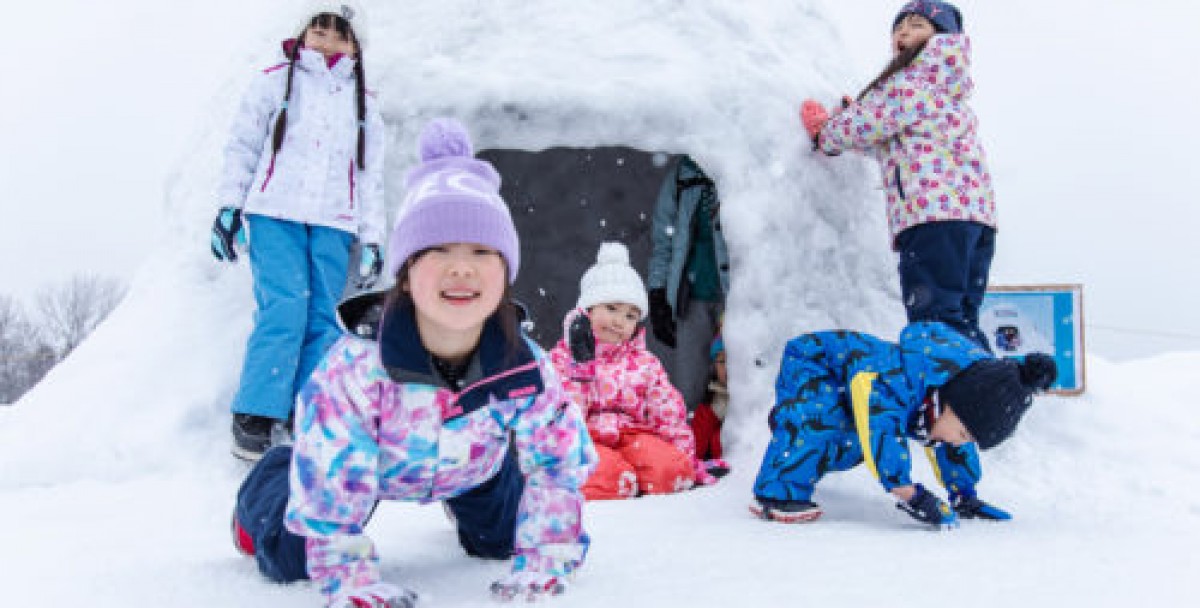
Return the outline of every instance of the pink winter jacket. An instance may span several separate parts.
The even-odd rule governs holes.
[[[875,155],[881,166],[886,193],[888,222],[893,238],[908,227],[934,221],[968,220],[996,227],[994,194],[983,148],[979,140],[977,118],[966,102],[974,87],[969,72],[970,39],[960,35],[934,35],[919,56],[906,68],[870,91],[862,100],[833,115],[819,134],[820,149],[829,155],[850,149]]]
[[[687,421],[687,410],[681,395],[671,383],[660,361],[645,346],[645,328],[638,330],[630,340],[615,345],[596,342],[596,360],[586,365],[577,364],[573,359],[566,338],[561,339],[551,352],[551,361],[561,377],[568,396],[583,410],[588,430],[594,442],[611,448],[617,444],[623,432],[649,432],[670,443],[690,458],[695,459],[695,442],[693,433]],[[575,310],[567,315],[564,328],[568,327],[580,310]]]

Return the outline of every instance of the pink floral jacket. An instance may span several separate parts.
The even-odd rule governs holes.
[[[996,227],[994,194],[983,148],[979,140],[977,118],[966,102],[974,87],[969,72],[970,41],[965,35],[934,35],[919,56],[906,68],[871,90],[864,98],[832,116],[819,133],[819,148],[829,155],[850,149],[875,155],[881,166],[886,192],[888,221],[893,238],[908,227],[934,221],[965,220]]]
[[[583,410],[588,430],[596,443],[611,447],[616,445],[623,432],[649,432],[670,443],[690,458],[695,459],[695,442],[693,433],[687,421],[687,410],[681,395],[671,383],[660,361],[645,348],[645,328],[640,328],[630,340],[617,345],[596,343],[596,360],[582,366],[574,361],[564,336],[551,352],[551,359],[563,381],[566,392]],[[567,314],[564,329],[579,314],[585,314],[580,309]]]

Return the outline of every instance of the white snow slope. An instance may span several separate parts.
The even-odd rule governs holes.
[[[894,336],[902,319],[873,166],[860,158],[815,158],[798,133],[794,108],[805,95],[833,96],[852,81],[837,52],[839,41],[815,2],[620,0],[566,5],[550,0],[502,3],[447,0],[434,3],[369,3],[372,26],[367,75],[380,90],[390,131],[389,200],[399,201],[398,177],[412,161],[413,137],[425,119],[454,114],[473,128],[480,148],[620,145],[692,154],[719,180],[736,275],[726,323],[734,400],[727,435],[736,472],[717,486],[674,496],[589,505],[587,516],[594,543],[588,562],[558,606],[968,605],[973,606],[1182,605],[1200,532],[1200,477],[1192,449],[1200,444],[1200,420],[1193,408],[1200,352],[1116,365],[1094,357],[1088,359],[1089,394],[1079,399],[1042,399],[1014,440],[984,456],[983,497],[1014,511],[1016,520],[1003,524],[971,522],[951,533],[929,533],[905,518],[861,469],[828,478],[816,494],[828,514],[817,524],[791,527],[754,521],[745,510],[766,433],[765,414],[771,403],[774,370],[783,341],[801,331],[841,326]],[[275,22],[220,92],[196,142],[166,181],[169,224],[122,307],[22,402],[0,411],[0,516],[5,523],[0,578],[4,606],[316,606],[320,598],[307,584],[270,585],[230,545],[227,529],[235,489],[246,469],[228,455],[228,409],[253,311],[247,268],[219,266],[208,258],[206,231],[215,204],[212,194],[227,122],[254,65],[266,65],[286,28]],[[431,606],[487,605],[487,584],[507,567],[464,557],[440,509],[385,503],[368,530],[379,545],[386,576],[419,590]],[[918,477],[932,483],[928,468],[918,463]]]

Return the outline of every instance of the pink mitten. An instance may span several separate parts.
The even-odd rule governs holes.
[[[807,133],[814,143],[817,142],[820,132],[825,123],[829,120],[829,113],[823,105],[816,101],[811,99],[807,99],[802,103],[800,111],[800,118]]]

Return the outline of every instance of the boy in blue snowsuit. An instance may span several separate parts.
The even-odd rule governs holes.
[[[811,499],[817,482],[828,472],[847,470],[864,461],[883,487],[898,499],[897,507],[922,522],[944,527],[956,526],[957,517],[1008,520],[1009,514],[980,500],[974,490],[981,476],[977,447],[988,450],[1010,436],[1036,393],[1049,387],[1057,375],[1053,358],[1036,352],[1021,361],[996,359],[978,345],[941,322],[918,322],[906,326],[897,345],[863,333],[844,331],[817,332],[800,336],[787,343],[776,384],[777,400],[768,420],[773,434],[754,486],[755,499],[750,511],[765,519],[789,523],[815,520],[822,512]],[[910,478],[909,438],[923,441],[940,482],[950,493],[950,506]]]

